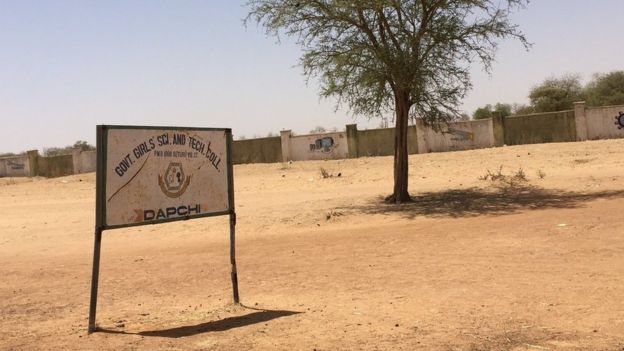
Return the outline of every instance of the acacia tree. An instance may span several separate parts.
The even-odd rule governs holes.
[[[624,71],[614,71],[607,74],[597,74],[588,84],[585,89],[585,95],[587,103],[592,106],[598,106],[619,105],[624,104]]]
[[[394,192],[387,200],[399,203],[409,201],[408,184],[408,121],[411,115],[434,125],[459,115],[458,106],[470,88],[469,69],[471,63],[480,62],[486,70],[490,70],[498,40],[509,37],[517,38],[527,47],[527,40],[509,18],[510,11],[526,4],[527,0],[248,0],[249,13],[246,22],[251,20],[263,26],[269,35],[283,35],[295,37],[303,50],[301,61],[306,76],[320,79],[322,97],[337,97],[339,105],[346,104],[354,114],[376,117],[394,113],[395,131],[394,150]]]
[[[513,108],[511,104],[501,103],[497,103],[493,106],[490,104],[488,104],[483,107],[478,108],[474,111],[473,116],[474,120],[489,118],[496,116],[506,117],[512,114],[512,110]]]
[[[535,112],[552,112],[572,109],[574,102],[583,100],[583,89],[580,76],[576,74],[568,74],[561,77],[552,77],[545,80],[541,83],[533,87],[530,92],[529,97],[532,106]]]

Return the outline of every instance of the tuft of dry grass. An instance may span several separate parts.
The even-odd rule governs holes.
[[[321,167],[320,169],[320,173],[323,179],[331,178],[336,177],[341,177],[342,175],[340,172],[334,175],[334,174],[326,170],[325,168]]]
[[[489,169],[486,170],[486,174],[477,178],[480,180],[485,181],[489,179],[492,181],[496,181],[504,179],[506,177],[502,172],[502,170],[503,166],[501,165],[496,173],[492,173]]]
[[[526,174],[522,168],[519,168],[516,172],[511,175],[507,175],[503,173],[503,166],[501,165],[496,172],[493,172],[488,169],[486,170],[486,174],[477,178],[480,180],[485,181],[489,180],[495,183],[501,184],[507,186],[516,186],[520,183],[524,183],[528,181]]]
[[[527,181],[527,178],[525,173],[522,168],[519,168],[517,172],[513,175],[513,178],[516,180],[523,181]]]
[[[322,167],[321,166],[320,171],[322,178],[327,179],[325,178],[330,178],[332,176],[331,173],[328,172],[325,168]]]

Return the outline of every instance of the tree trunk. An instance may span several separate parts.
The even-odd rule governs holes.
[[[395,92],[395,104],[396,112],[394,165],[394,191],[390,199],[399,204],[411,201],[408,191],[408,142],[407,138],[409,110],[410,106],[409,99],[409,94],[404,92]]]

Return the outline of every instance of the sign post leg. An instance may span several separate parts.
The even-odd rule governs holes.
[[[88,327],[88,334],[92,333],[96,331],[96,312],[97,302],[98,282],[99,276],[100,254],[101,243],[102,233],[101,229],[96,229],[95,233],[93,262],[92,275],[91,288],[90,305]]]
[[[235,252],[235,236],[236,218],[236,214],[233,210],[230,214],[230,254],[231,270],[231,275],[233,290],[233,295],[234,303],[238,304],[240,301],[239,297],[238,284],[236,263]]]

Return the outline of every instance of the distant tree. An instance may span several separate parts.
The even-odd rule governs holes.
[[[491,118],[492,116],[492,107],[489,103],[483,107],[477,108],[473,113],[473,119],[477,120]]]
[[[512,113],[512,106],[511,104],[501,103],[497,103],[494,107],[493,111],[492,111],[494,116],[499,116],[506,117],[511,115]]]
[[[57,147],[50,147],[48,148],[44,148],[43,151],[44,156],[48,157],[52,156],[56,156],[65,154],[69,154],[72,152],[67,147],[63,148]]]
[[[92,151],[96,149],[95,146],[92,145],[85,141],[84,141],[78,140],[80,141],[76,141],[72,147],[74,149],[79,149],[82,151]]]
[[[512,114],[515,115],[523,115],[530,114],[535,112],[533,107],[529,105],[525,104],[521,104],[515,103],[512,106]]]
[[[97,149],[92,145],[87,142],[79,140],[72,145],[67,146],[63,147],[56,147],[44,148],[44,156],[55,156],[71,154],[73,150],[78,149],[82,151],[91,151]]]
[[[573,109],[574,102],[583,100],[583,89],[578,75],[566,75],[559,78],[549,78],[531,89],[529,96],[532,106],[535,112],[552,112]]]
[[[615,71],[607,74],[601,74],[595,75],[593,79],[588,83],[585,89],[585,98],[588,105],[595,106],[624,105],[624,71]]]
[[[278,134],[273,132],[269,132],[267,135],[267,137],[275,137],[279,136]]]
[[[488,104],[474,111],[473,116],[474,120],[490,118],[496,116],[506,117],[512,114],[512,105],[504,103],[496,103],[493,108],[491,104]]]
[[[238,135],[238,140],[245,140],[248,138],[244,135],[240,135],[239,137]]]
[[[317,126],[308,133],[315,134],[327,132],[325,128],[321,126]]]
[[[524,0],[276,0],[247,0],[250,11],[249,18],[264,26],[270,35],[284,34],[296,38],[303,49],[302,64],[305,74],[309,77],[320,78],[322,97],[337,97],[338,102],[346,104],[354,114],[370,117],[379,117],[391,112],[395,114],[394,163],[394,190],[388,200],[398,203],[409,201],[408,184],[408,147],[407,137],[409,116],[413,115],[433,124],[439,123],[459,114],[458,106],[470,88],[470,65],[475,62],[481,63],[488,72],[494,59],[498,39],[516,38],[526,45],[526,39],[509,18],[510,12],[528,2]]]
[[[0,157],[5,157],[20,156],[26,154],[25,152],[18,153],[8,152],[6,153],[0,153]]]

